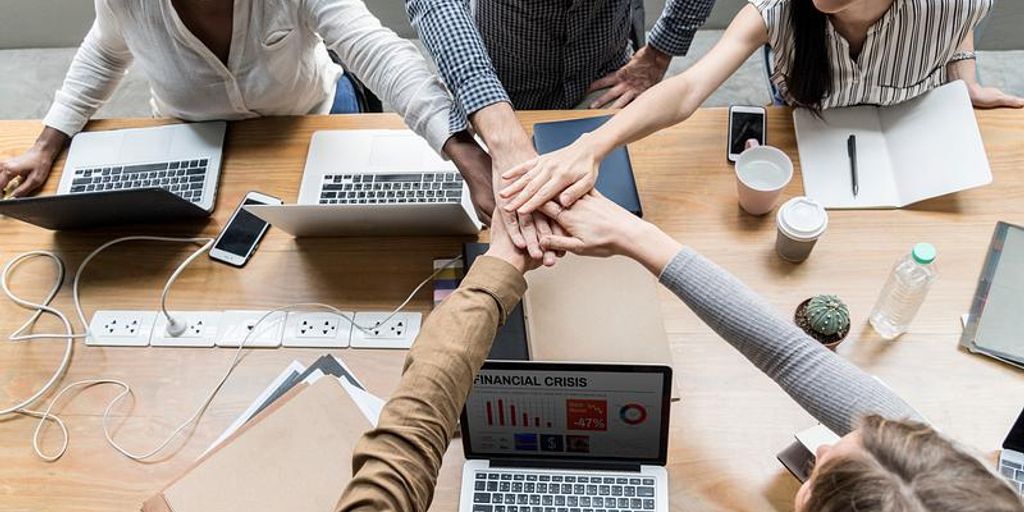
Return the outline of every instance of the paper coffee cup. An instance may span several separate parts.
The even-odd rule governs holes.
[[[791,181],[793,174],[793,163],[783,151],[773,147],[756,145],[745,150],[737,160],[735,167],[739,203],[742,209],[752,215],[763,215],[769,213],[775,206],[783,190]]]
[[[789,262],[798,263],[808,259],[817,241],[827,229],[828,221],[828,215],[824,207],[819,203],[807,197],[795,197],[783,204],[779,209],[776,220],[777,230],[776,251],[781,258]]]

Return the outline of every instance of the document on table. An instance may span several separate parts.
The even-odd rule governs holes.
[[[211,450],[221,443],[232,434],[254,415],[258,412],[262,404],[283,384],[291,377],[299,375],[307,368],[297,361],[292,361],[292,363],[279,374],[244,412],[203,452],[202,456],[204,456]]]
[[[902,104],[890,107],[860,106],[825,110],[818,116],[806,109],[794,110],[794,117],[805,195],[832,209],[900,208],[924,200],[992,183],[992,174],[966,86],[961,80],[938,88]],[[847,141],[850,135],[855,135],[859,193],[854,197]]]
[[[314,384],[327,374],[338,380],[371,425],[376,426],[381,411],[386,401],[366,391],[362,384],[342,361],[333,356],[325,355],[308,368],[295,360],[271,382],[267,387],[253,402],[205,451],[204,455],[227,439],[253,417],[299,383]]]

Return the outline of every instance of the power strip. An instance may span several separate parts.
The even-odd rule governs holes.
[[[409,349],[418,334],[422,320],[422,313],[398,312],[386,322],[380,323],[391,314],[387,312],[345,312],[366,330],[359,329],[343,316],[333,312],[281,311],[272,313],[257,326],[257,322],[269,311],[238,310],[218,311],[170,311],[173,317],[187,324],[185,332],[176,338],[167,334],[167,318],[155,311],[114,310],[95,312],[90,323],[86,345],[112,347],[191,347],[195,348],[236,347],[249,336],[246,347],[261,348],[291,347],[298,348],[338,348]],[[250,336],[253,327],[259,329]]]

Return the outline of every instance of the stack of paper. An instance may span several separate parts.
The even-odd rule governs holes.
[[[381,400],[366,392],[362,385],[341,361],[327,354],[308,367],[295,362],[285,369],[192,467],[143,504],[142,512],[196,512],[212,510],[256,512],[333,510],[351,477],[351,455],[358,438],[375,423],[383,404]]]

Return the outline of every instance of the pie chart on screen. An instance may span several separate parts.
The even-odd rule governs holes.
[[[619,414],[621,420],[628,425],[639,425],[646,421],[648,414],[646,408],[642,405],[634,403],[630,403],[621,407]]]

